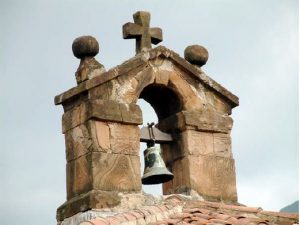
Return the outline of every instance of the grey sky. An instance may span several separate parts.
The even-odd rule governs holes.
[[[278,210],[298,199],[298,23],[298,0],[250,0],[246,1],[232,0],[176,1],[140,1],[126,0],[118,1],[74,0],[32,1],[5,0],[0,2],[0,80],[1,88],[0,133],[1,137],[0,188],[0,216],[2,224],[15,225],[20,223],[33,225],[48,224],[55,224],[55,209],[65,201],[65,156],[64,137],[61,132],[61,118],[63,111],[61,106],[54,106],[53,100],[54,96],[76,85],[74,74],[80,61],[72,55],[71,46],[73,40],[78,36],[89,34],[95,36],[100,44],[100,53],[96,58],[108,69],[133,56],[135,52],[135,44],[133,40],[123,40],[121,30],[124,23],[132,21],[132,14],[139,10],[151,11],[151,25],[162,27],[164,40],[161,44],[183,55],[186,46],[197,43],[206,47],[210,55],[207,65],[203,67],[206,73],[240,98],[240,106],[233,110],[234,127],[232,133],[234,157],[236,161],[237,183],[239,201],[245,204],[271,210]],[[144,113],[146,118],[144,122],[154,119],[150,110],[145,109]]]

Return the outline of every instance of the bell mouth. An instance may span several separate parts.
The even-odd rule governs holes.
[[[157,171],[156,169],[156,173],[150,172],[151,173],[146,173],[142,178],[142,184],[146,185],[157,184],[164,183],[173,179],[174,175],[171,172],[167,171],[166,170],[166,169],[161,168],[157,170],[159,170],[162,169],[161,173],[158,173],[161,171]]]

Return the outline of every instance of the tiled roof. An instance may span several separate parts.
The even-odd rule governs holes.
[[[170,225],[174,224],[183,225],[187,224],[212,225],[289,225],[298,224],[299,213],[284,213],[265,211],[261,208],[249,207],[238,205],[231,205],[222,203],[194,200],[183,199],[182,197],[176,195],[168,198],[160,205],[149,206],[145,206],[138,209],[116,214],[112,216],[104,217],[99,217],[86,221],[80,223],[80,225],[115,225],[119,224],[126,225],[144,225],[148,224],[153,225]]]

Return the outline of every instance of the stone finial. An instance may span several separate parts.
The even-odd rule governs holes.
[[[184,52],[184,58],[190,63],[200,67],[206,64],[207,61],[209,56],[207,49],[202,46],[198,45],[193,45],[186,47],[186,48]]]
[[[136,52],[137,54],[143,50],[141,49],[151,49],[151,43],[153,44],[157,44],[163,40],[162,36],[162,32],[161,28],[150,28],[150,13],[148,12],[142,11],[138,11],[133,15],[134,23],[129,22],[123,25],[123,38],[126,39],[131,39],[135,38],[136,40]]]
[[[93,57],[97,55],[99,51],[99,45],[97,41],[94,37],[90,36],[82,36],[77,38],[73,41],[72,48],[74,56],[80,59],[84,58],[85,57]]]
[[[97,61],[94,57],[98,54],[99,50],[99,45],[97,41],[94,37],[90,36],[83,36],[76,38],[73,42],[72,46],[72,50],[75,57],[81,59],[80,64],[75,74],[76,78],[78,84],[101,74],[101,73],[105,72],[104,66]]]

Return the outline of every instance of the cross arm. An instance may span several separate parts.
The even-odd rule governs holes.
[[[156,28],[150,28],[151,41],[153,44],[157,44],[161,42],[163,39],[162,33],[162,29],[160,28],[154,27]]]
[[[125,39],[129,39],[134,38],[138,36],[142,35],[142,27],[140,25],[133,23],[129,22],[123,25],[123,38]]]

